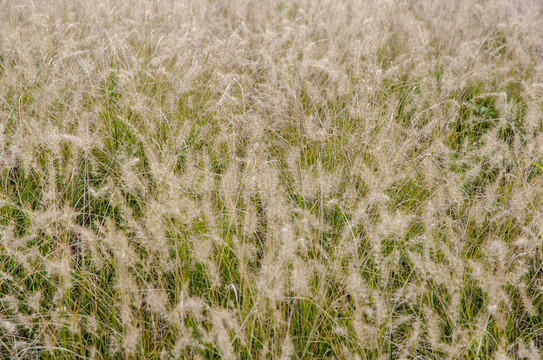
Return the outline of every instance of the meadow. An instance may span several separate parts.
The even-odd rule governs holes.
[[[0,0],[0,359],[542,359],[543,336],[543,5],[540,0],[334,0],[95,0]]]

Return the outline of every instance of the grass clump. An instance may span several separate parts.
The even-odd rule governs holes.
[[[536,1],[386,1],[290,1],[198,2],[94,1],[44,1],[0,2],[0,358],[22,359],[215,358],[267,359],[376,358],[540,358],[542,354],[543,230],[543,121],[541,4]]]

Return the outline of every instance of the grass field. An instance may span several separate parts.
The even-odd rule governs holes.
[[[0,1],[0,359],[18,359],[542,359],[543,332],[543,7],[540,1],[411,0],[407,1],[325,0],[191,0]]]

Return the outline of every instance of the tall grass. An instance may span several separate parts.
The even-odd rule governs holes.
[[[0,358],[22,359],[217,358],[268,359],[481,358],[541,359],[543,343],[543,52],[543,8],[540,1],[422,1],[309,0],[177,1],[163,0],[15,1],[0,1]]]

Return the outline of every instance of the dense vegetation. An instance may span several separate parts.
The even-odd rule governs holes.
[[[357,359],[459,358],[540,359],[543,342],[543,8],[539,1],[432,1],[300,0],[284,1],[62,0],[8,1],[0,1],[0,358],[23,359],[166,359],[175,358],[308,359],[331,358]]]

